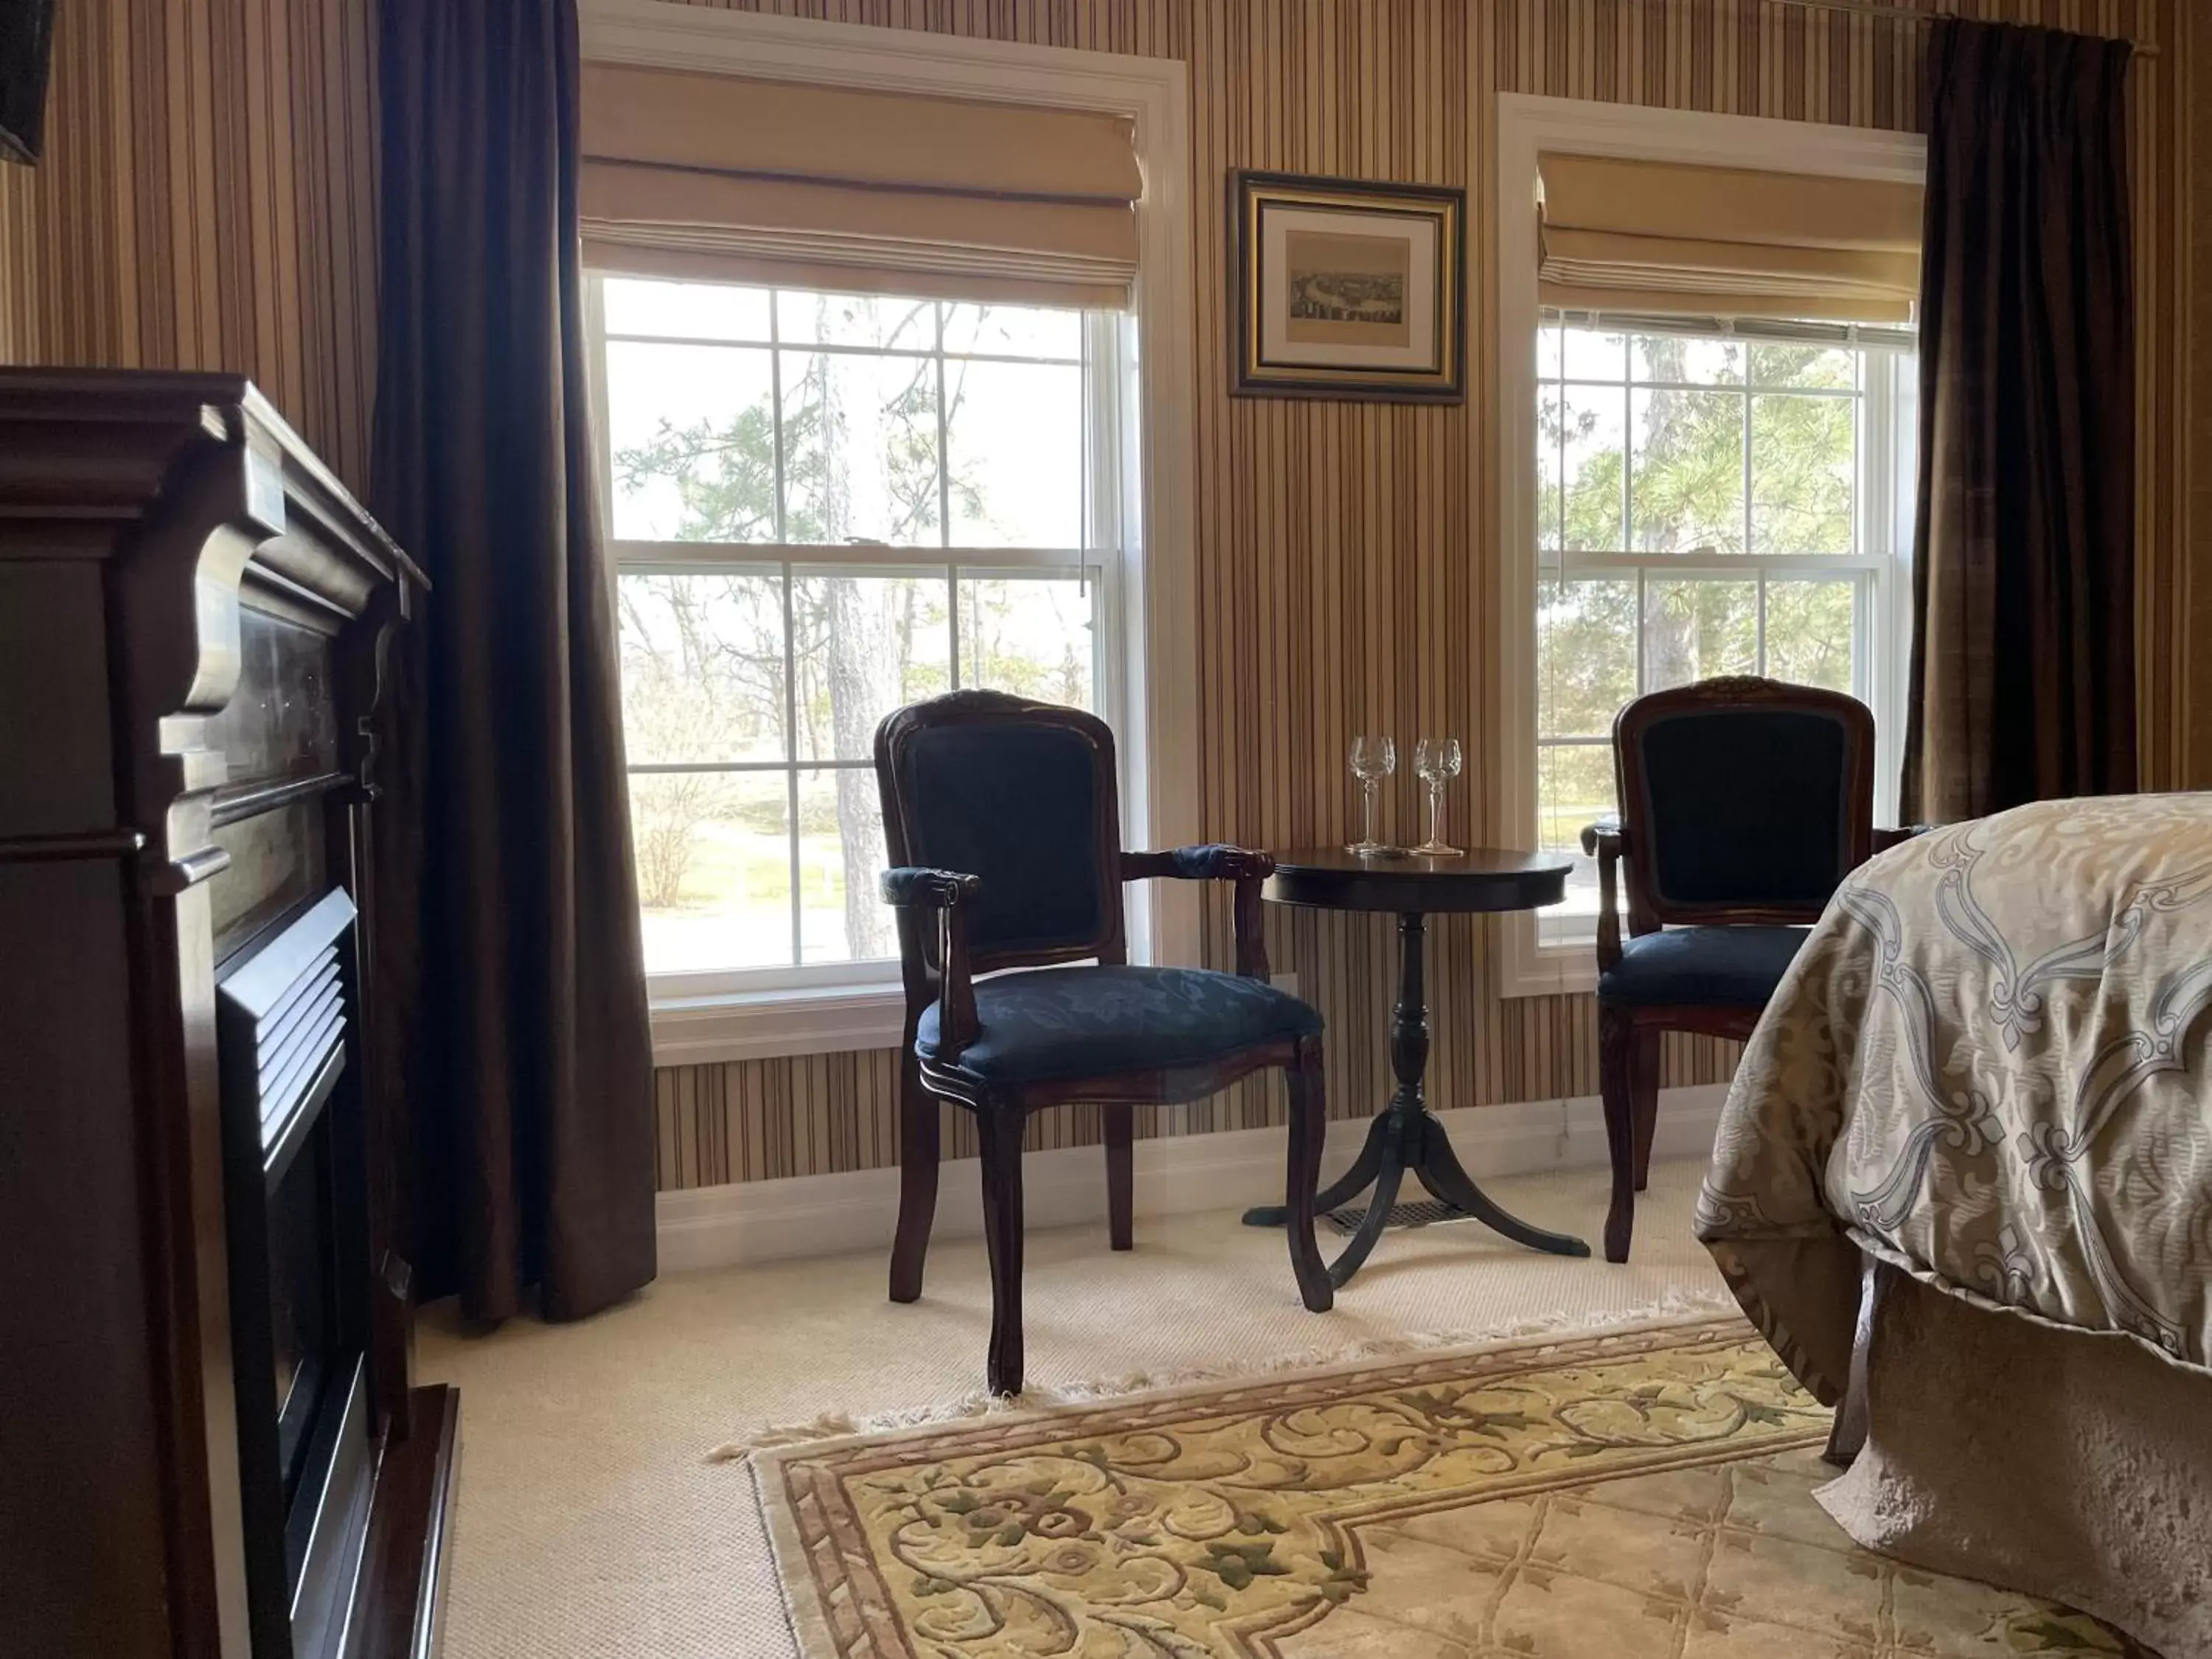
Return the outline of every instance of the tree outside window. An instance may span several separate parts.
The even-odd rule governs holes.
[[[875,893],[886,854],[871,758],[876,724],[901,704],[965,684],[1093,706],[1096,684],[1091,585],[1084,577],[1085,375],[1081,315],[872,297],[608,281],[605,337],[633,812],[650,970],[769,969],[889,957],[896,951],[891,917]]]
[[[1721,675],[1755,673],[1866,695],[1874,610],[1869,599],[1879,563],[1861,544],[1866,354],[1849,347],[1604,331],[1547,320],[1538,342],[1538,844],[1577,858],[1565,928],[1586,933],[1595,909],[1595,878],[1578,852],[1580,828],[1614,810],[1610,728],[1620,706],[1640,693]]]

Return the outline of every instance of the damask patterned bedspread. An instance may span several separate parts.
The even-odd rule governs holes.
[[[2212,1367],[2212,793],[2043,802],[1925,835],[1873,859],[1842,886],[1790,967],[1742,1057],[1723,1116],[1696,1227],[1750,1315],[1808,1389],[1832,1403],[1847,1378],[1863,1249],[1952,1292],[2063,1326],[2126,1334],[2178,1364]]]

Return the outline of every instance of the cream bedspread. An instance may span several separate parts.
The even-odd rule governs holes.
[[[2063,1326],[2125,1333],[2172,1362],[2212,1366],[2212,793],[2043,802],[1926,835],[1873,859],[1841,887],[1787,973],[1743,1055],[1723,1112],[1696,1226],[1744,1305],[1802,1382],[1831,1402],[1846,1382],[1863,1249],[1954,1293]]]

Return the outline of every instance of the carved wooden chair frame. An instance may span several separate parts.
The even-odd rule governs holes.
[[[1254,1072],[1280,1066],[1288,1081],[1290,1129],[1285,1194],[1290,1255],[1304,1303],[1316,1312],[1330,1307],[1334,1291],[1314,1237],[1314,1205],[1325,1131],[1321,1036],[1273,1041],[1200,1065],[984,1086],[957,1069],[958,1056],[979,1033],[973,979],[1002,969],[1086,962],[1122,966],[1128,957],[1121,889],[1127,881],[1163,878],[1231,881],[1237,975],[1265,981],[1270,976],[1261,925],[1261,887],[1274,866],[1265,853],[1217,844],[1158,853],[1122,851],[1113,732],[1104,722],[1082,711],[986,690],[945,694],[893,713],[878,728],[874,748],[889,861],[883,896],[896,910],[905,998],[901,1090],[901,1200],[889,1282],[892,1301],[919,1298],[939,1181],[940,1099],[972,1111],[977,1123],[994,1310],[987,1372],[992,1393],[1018,1394],[1022,1382],[1023,1127],[1031,1111],[1077,1102],[1099,1105],[1104,1129],[1111,1249],[1133,1249],[1133,1108],[1201,1100]],[[908,817],[909,748],[917,734],[951,725],[1047,726],[1081,735],[1092,754],[1099,924],[1093,936],[1034,947],[970,948],[967,915],[982,888],[978,875],[910,865],[915,836]],[[933,1003],[939,1006],[938,1054],[925,1062],[915,1049],[919,1021]]]
[[[1584,852],[1597,857],[1601,901],[1595,953],[1601,975],[1617,966],[1624,954],[1616,896],[1625,873],[1629,936],[1648,935],[1670,925],[1806,925],[1819,921],[1824,904],[1733,904],[1669,900],[1659,891],[1642,741],[1652,725],[1687,714],[1763,711],[1822,716],[1837,720],[1847,733],[1838,843],[1844,850],[1844,873],[1916,832],[1872,828],[1874,720],[1865,704],[1842,693],[1749,676],[1719,678],[1640,696],[1623,707],[1615,719],[1613,744],[1621,818],[1586,827],[1580,836]],[[1673,1030],[1742,1042],[1749,1037],[1763,1011],[1729,1005],[1600,1006],[1601,1080],[1613,1180],[1604,1243],[1607,1261],[1626,1261],[1632,1232],[1635,1194],[1646,1188],[1656,1118],[1660,1034]]]

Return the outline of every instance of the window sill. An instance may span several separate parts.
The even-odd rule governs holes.
[[[1536,946],[1532,942],[1517,951],[1509,951],[1499,994],[1507,999],[1536,996],[1594,993],[1597,983],[1594,941],[1587,944]]]
[[[653,998],[651,1007],[652,1038],[655,1066],[673,1066],[898,1047],[903,1034],[904,993],[902,983],[893,981],[701,996]]]

